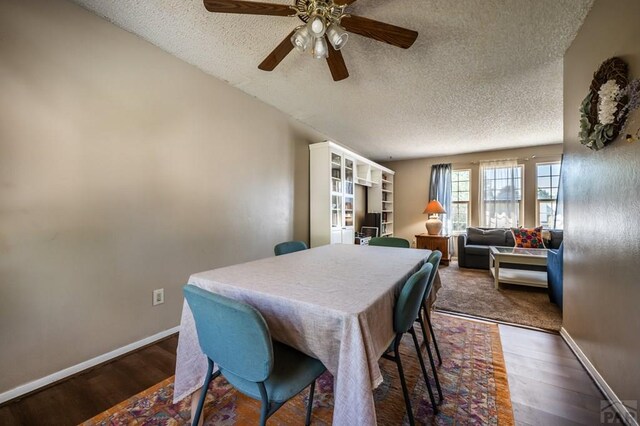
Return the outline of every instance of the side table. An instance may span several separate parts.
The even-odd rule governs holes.
[[[438,250],[442,252],[442,256],[441,263],[448,265],[450,261],[451,257],[449,251],[449,245],[450,235],[430,235],[426,233],[415,235],[416,241],[416,248],[421,249]]]

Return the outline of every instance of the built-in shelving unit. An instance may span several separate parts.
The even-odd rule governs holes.
[[[376,180],[368,189],[368,213],[380,213],[380,236],[393,236],[394,231],[393,224],[394,220],[393,216],[394,212],[393,201],[393,187],[394,171],[380,166],[372,174],[372,180]]]
[[[345,148],[330,141],[310,145],[310,243],[312,247],[328,244],[342,243],[353,244],[355,235],[354,223],[356,214],[355,207],[355,184],[368,186],[368,212],[378,212],[389,220],[381,225],[381,234],[393,235],[393,188],[382,179],[393,179],[394,172]]]
[[[390,173],[383,173],[381,177],[382,213],[382,222],[381,236],[393,236],[393,216],[394,212],[393,205],[393,181],[394,175]]]

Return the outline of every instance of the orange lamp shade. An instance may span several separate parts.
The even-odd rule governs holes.
[[[441,203],[434,199],[429,202],[425,208],[423,212],[423,214],[440,214],[447,213],[441,204]]]

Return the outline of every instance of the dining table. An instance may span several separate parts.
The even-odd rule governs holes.
[[[334,377],[333,425],[376,425],[376,416],[373,392],[383,381],[378,361],[394,338],[393,311],[396,299],[405,281],[422,266],[430,254],[430,250],[342,244],[333,244],[196,273],[189,278],[189,283],[215,293],[246,303],[256,308],[264,317],[273,339],[320,360]],[[185,300],[182,312],[177,353],[174,392],[174,403],[180,401],[201,387],[207,370],[207,359],[200,348],[191,310]],[[434,285],[434,296],[440,283],[437,275]]]

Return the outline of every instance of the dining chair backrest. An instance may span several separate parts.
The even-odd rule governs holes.
[[[408,240],[400,238],[394,237],[376,237],[369,240],[369,245],[375,246],[397,247],[402,248],[410,248],[410,244]]]
[[[432,267],[429,279],[430,282],[434,282],[433,281],[438,270],[439,265],[442,258],[442,252],[438,250],[434,250],[430,255],[427,260],[427,263],[431,263]]]
[[[427,268],[431,264],[430,272],[427,284],[425,291],[425,298],[430,294],[440,262],[443,253],[438,250],[434,250],[430,255],[425,263],[422,267],[422,269]]]
[[[397,334],[406,332],[410,329],[418,315],[419,310],[422,304],[423,297],[431,270],[432,266],[430,263],[426,263],[420,270],[412,275],[405,283],[396,302],[394,310],[394,330]]]
[[[301,241],[288,241],[281,243],[277,244],[274,248],[274,252],[276,256],[282,255],[294,252],[305,250],[308,248],[305,242]]]
[[[193,285],[185,285],[184,294],[194,318],[199,342],[202,350],[208,357],[218,365],[223,373],[227,371],[248,381],[255,382],[262,382],[268,378],[273,368],[273,350],[271,338],[266,322],[260,313],[254,308],[248,305],[202,289]]]

